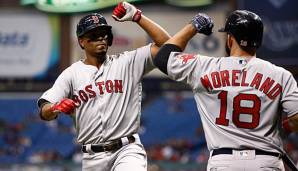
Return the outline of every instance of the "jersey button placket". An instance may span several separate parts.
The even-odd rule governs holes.
[[[106,68],[106,61],[99,69],[96,75],[94,83],[95,82],[96,84],[96,81],[100,80],[105,82],[106,80],[106,72],[105,74]],[[104,117],[105,109],[104,109],[99,113],[101,116],[101,134],[100,136],[102,137],[103,141],[105,141],[106,127],[106,122]],[[97,95],[97,100],[99,100],[99,102],[104,99],[105,92],[105,86],[102,86],[102,91],[104,92],[102,95],[100,92],[98,88],[99,87],[96,87]],[[105,108],[108,106],[104,107]]]

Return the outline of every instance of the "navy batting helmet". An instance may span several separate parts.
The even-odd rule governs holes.
[[[85,34],[91,30],[97,28],[103,29],[107,31],[108,31],[108,46],[111,46],[113,41],[112,26],[108,25],[105,19],[101,14],[97,13],[94,13],[87,15],[82,18],[77,25],[77,28],[76,33],[78,38],[82,37]]]
[[[245,10],[237,10],[233,12],[228,16],[228,17],[225,24],[225,28],[219,29],[219,32],[226,32],[234,36],[238,44],[243,47],[253,47],[257,48],[261,46],[262,42],[263,32],[263,23],[260,17],[256,14],[252,12]]]

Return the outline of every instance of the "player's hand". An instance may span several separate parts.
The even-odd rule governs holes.
[[[207,15],[203,13],[198,13],[191,21],[191,23],[193,26],[197,31],[197,33],[201,33],[206,35],[210,35],[212,32],[213,27],[214,25],[213,20]]]
[[[124,21],[130,21],[137,22],[141,19],[142,11],[138,9],[134,6],[131,4],[127,2],[120,2],[117,7],[114,8],[112,17],[117,21],[123,22]]]
[[[55,113],[59,113],[62,112],[66,114],[71,114],[77,106],[75,102],[73,100],[66,98],[63,99],[59,102],[51,106],[50,110]]]

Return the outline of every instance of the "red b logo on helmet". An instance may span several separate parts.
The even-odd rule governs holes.
[[[92,20],[93,20],[95,24],[99,23],[99,19],[98,16],[92,16]]]

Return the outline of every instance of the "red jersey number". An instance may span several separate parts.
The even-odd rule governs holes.
[[[261,101],[257,95],[253,94],[241,94],[241,93],[234,97],[233,102],[232,123],[233,121],[234,125],[240,128],[253,129],[257,127],[259,125],[260,117]],[[221,125],[227,126],[229,125],[229,121],[226,117],[227,113],[227,99],[228,93],[227,91],[223,91],[219,93],[218,98],[219,100],[220,98],[220,113],[218,118],[216,118],[216,124]],[[251,121],[249,122],[245,122],[240,120],[240,116],[244,114],[249,115],[251,115]],[[241,101],[244,101],[243,100],[252,102],[252,106],[250,107],[245,107],[241,106]]]

